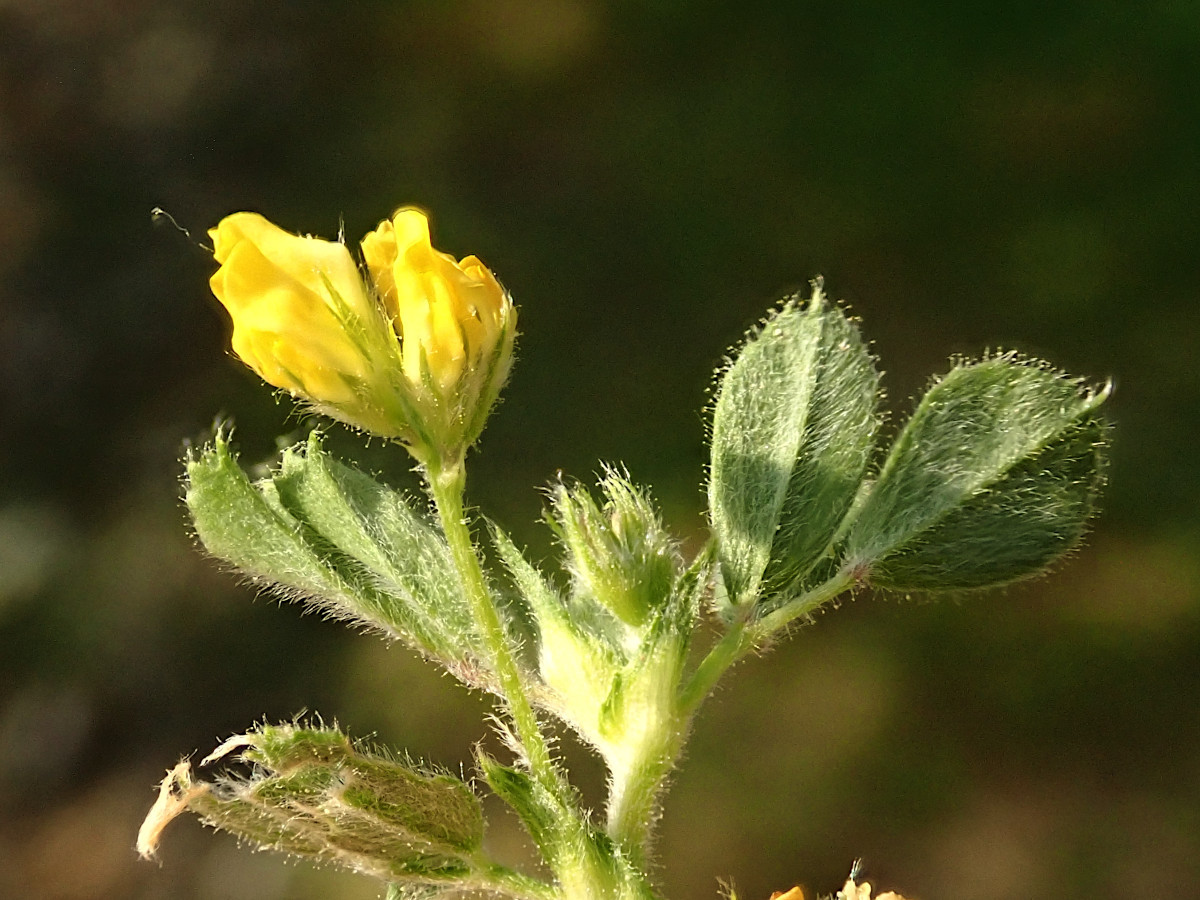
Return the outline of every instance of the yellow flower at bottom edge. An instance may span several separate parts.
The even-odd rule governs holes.
[[[868,882],[858,883],[852,878],[847,880],[844,886],[836,896],[834,900],[905,900],[905,898],[891,891],[876,895],[872,899],[872,885]]]

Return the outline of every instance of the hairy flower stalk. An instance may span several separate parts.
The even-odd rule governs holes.
[[[404,643],[463,682],[498,697],[497,731],[514,758],[506,762],[477,747],[477,783],[357,742],[318,722],[260,726],[228,740],[199,765],[219,767],[201,781],[186,760],[169,771],[138,839],[140,852],[152,856],[165,825],[186,811],[261,848],[333,864],[383,880],[389,900],[485,894],[515,900],[659,900],[651,878],[653,826],[695,714],[726,672],[859,584],[900,591],[964,591],[1035,576],[1079,543],[1103,481],[1106,426],[1098,411],[1108,394],[1010,353],[958,365],[931,387],[886,454],[878,453],[880,378],[855,321],[826,300],[819,279],[809,300],[788,299],[747,339],[721,374],[713,410],[707,492],[711,534],[690,562],[644,490],[620,467],[605,467],[598,500],[578,483],[561,482],[551,490],[546,521],[559,540],[565,579],[547,579],[495,522],[487,529],[510,588],[486,569],[465,504],[466,460],[511,368],[517,314],[507,291],[475,256],[456,259],[432,247],[426,215],[404,207],[362,239],[360,264],[343,243],[289,234],[255,213],[232,214],[211,231],[218,268],[210,285],[233,319],[233,351],[264,380],[333,419],[402,444],[417,461],[432,509],[327,454],[316,431],[255,481],[239,466],[227,427],[188,457],[185,497],[196,534],[208,551],[263,587]],[[541,855],[547,877],[517,872],[487,855],[478,785],[485,785],[517,814]],[[609,778],[605,809],[586,810],[543,727],[552,715],[600,757]],[[855,868],[836,900],[871,900]],[[701,628],[715,633],[699,657],[690,652]],[[805,900],[797,887],[778,900]],[[236,751],[235,771],[218,768]]]

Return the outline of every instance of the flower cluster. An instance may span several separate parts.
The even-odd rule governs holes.
[[[361,270],[344,243],[287,233],[256,213],[241,212],[228,216],[209,232],[220,269],[210,278],[211,289],[233,318],[232,350],[264,380],[307,402],[315,409],[367,432],[403,442],[424,463],[436,457],[453,464],[477,438],[509,372],[516,329],[516,309],[495,276],[473,255],[459,261],[432,247],[427,216],[415,208],[402,208],[361,242],[365,268]]]

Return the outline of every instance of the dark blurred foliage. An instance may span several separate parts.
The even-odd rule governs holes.
[[[226,352],[227,320],[208,292],[204,230],[235,209],[256,209],[290,230],[355,239],[404,202],[431,209],[438,246],[487,260],[522,304],[521,362],[473,462],[472,500],[546,558],[538,488],[560,471],[589,478],[601,459],[625,461],[636,479],[651,484],[673,527],[696,544],[703,529],[704,416],[713,366],[771,302],[817,273],[856,310],[885,368],[895,423],[950,355],[1016,346],[1095,379],[1115,376],[1117,437],[1105,510],[1087,547],[1050,578],[1022,588],[937,603],[860,597],[736,672],[703,713],[663,817],[661,880],[669,897],[716,897],[718,875],[752,900],[799,881],[828,891],[860,855],[870,877],[927,900],[1200,896],[1200,470],[1194,450],[1200,437],[1200,6],[1184,2],[932,3],[501,0],[437,2],[6,0],[0,8],[0,897],[36,898],[369,898],[377,884],[251,854],[184,822],[166,833],[162,867],[135,861],[131,846],[154,783],[179,754],[201,751],[259,718],[286,719],[305,707],[452,768],[468,762],[486,705],[392,647],[260,599],[194,551],[178,503],[178,456],[219,415],[233,418],[247,463],[269,459],[276,435],[306,426]],[[399,484],[416,484],[401,453],[339,433],[332,443]],[[527,852],[510,819],[499,819],[490,840],[509,859]],[[599,801],[595,765],[573,753]],[[149,213],[164,207],[192,237]]]

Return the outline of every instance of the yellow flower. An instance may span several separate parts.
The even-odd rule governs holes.
[[[426,367],[440,391],[449,392],[468,370],[478,370],[506,340],[511,343],[516,317],[508,296],[492,274],[474,255],[460,261],[431,247],[428,222],[422,211],[405,207],[363,239],[362,246],[370,276],[402,339],[404,373],[413,384],[422,384]]]
[[[370,316],[370,307],[355,263],[343,244],[288,234],[256,213],[235,213],[209,232],[220,269],[210,278],[211,289],[228,310],[234,322],[233,350],[269,384],[306,397],[315,403],[340,404],[354,400],[352,380],[363,380],[370,364],[339,324],[347,315]]]
[[[267,382],[309,402],[316,409],[366,431],[403,441],[424,462],[434,453],[453,463],[477,437],[510,369],[516,317],[512,301],[490,271],[474,255],[459,261],[432,248],[426,216],[416,209],[401,209],[362,241],[367,281],[344,243],[288,234],[256,213],[234,213],[209,232],[220,268],[211,278],[212,291],[230,312],[234,327],[232,345],[235,353]]]

